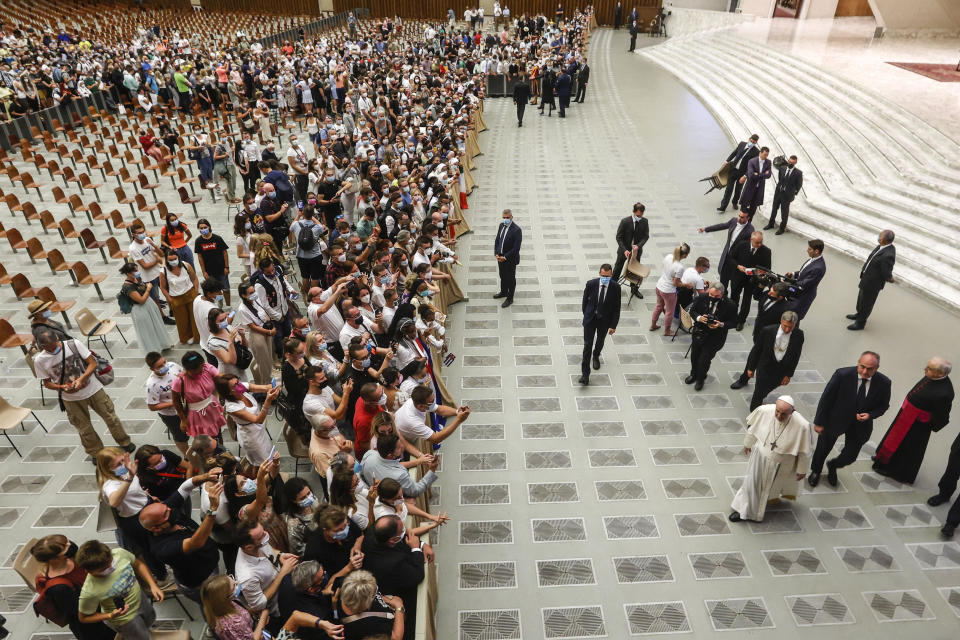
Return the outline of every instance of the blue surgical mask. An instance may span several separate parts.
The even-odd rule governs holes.
[[[49,318],[52,316],[52,312],[49,310],[44,310],[42,313],[42,317],[45,318]]]
[[[389,254],[393,254],[395,251],[395,247],[390,246],[388,250]]]
[[[511,224],[512,220],[513,219],[507,218],[506,218],[502,220],[502,224],[505,226],[509,226]]]
[[[52,355],[58,355],[61,351],[62,347],[63,346],[58,344],[57,348],[52,352]]]
[[[116,476],[120,477],[124,477],[129,474],[129,470],[123,463],[117,467],[113,469]]]
[[[146,238],[146,234],[144,233],[138,233],[136,237],[137,237],[137,240],[142,241]]]
[[[252,224],[250,222],[246,222],[244,226],[245,230],[249,230],[252,228]]]
[[[609,284],[611,280],[611,276],[600,276],[599,280],[600,280],[601,285],[605,286]]]
[[[348,537],[350,528],[349,521],[346,527],[341,531],[333,533],[332,536],[335,540],[344,540]]]
[[[205,229],[200,229],[200,231],[201,235],[206,236],[210,235],[212,232],[212,230],[208,228],[203,228]]]
[[[327,351],[328,347],[329,346],[325,343],[321,343],[315,347],[317,350],[323,352],[323,351]]]
[[[220,304],[224,301],[224,297],[222,294],[218,294],[215,298],[215,303]]]
[[[434,402],[429,405],[428,410],[430,412],[435,412],[438,408],[438,403]]]
[[[258,300],[258,295],[255,291],[248,296],[249,300],[253,302]]]
[[[356,475],[360,475],[362,471],[362,465],[359,461],[355,461],[353,469]]]
[[[158,369],[156,373],[161,376],[165,375],[169,372],[170,368],[169,364],[165,364],[164,366],[159,369]]]
[[[239,491],[245,495],[252,495],[256,493],[257,489],[257,482],[250,478],[246,478],[242,485],[238,487]]]
[[[270,192],[268,195],[268,197],[275,199],[277,197],[277,193],[274,191],[275,192]]]
[[[240,599],[240,598],[242,594],[242,586],[239,582],[234,590],[233,597],[235,599]]]
[[[221,329],[225,329],[229,326],[229,322],[228,321],[224,321],[220,323],[218,323],[218,327]]]
[[[370,367],[371,365],[371,359],[368,357],[361,362],[361,367],[365,369]]]
[[[302,500],[297,503],[299,507],[304,508],[308,508],[312,506],[316,503],[316,498],[311,492],[306,498]]]

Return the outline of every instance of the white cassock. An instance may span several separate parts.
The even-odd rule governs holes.
[[[742,519],[758,521],[763,519],[768,501],[782,497],[795,500],[800,486],[795,474],[804,473],[808,469],[813,448],[813,432],[808,421],[795,411],[786,422],[782,423],[775,418],[775,403],[758,407],[747,418],[748,430],[743,446],[752,450],[749,458],[746,476],[731,505],[734,511],[738,512]]]

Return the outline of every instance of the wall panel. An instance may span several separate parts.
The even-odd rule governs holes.
[[[317,0],[202,0],[203,9],[214,11],[263,13],[289,15],[320,15],[319,6]]]

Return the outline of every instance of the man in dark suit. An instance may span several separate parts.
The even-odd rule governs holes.
[[[633,205],[632,215],[625,217],[620,220],[616,234],[616,239],[618,246],[618,250],[612,274],[614,280],[619,281],[624,265],[629,261],[633,251],[637,251],[637,261],[641,259],[643,247],[649,238],[649,227],[648,222],[644,217],[645,207],[642,203],[638,202]],[[637,291],[633,291],[637,297],[644,297]],[[636,286],[631,283],[631,290],[635,290]]]
[[[720,205],[717,210],[722,213],[726,210],[728,204],[733,196],[733,206],[737,208],[743,186],[739,179],[746,174],[749,161],[759,155],[759,151],[756,146],[760,136],[754,134],[745,142],[740,142],[731,154],[727,157],[726,162],[732,162],[728,177],[728,181]]]
[[[606,263],[600,267],[599,277],[589,280],[586,284],[583,295],[582,304],[584,339],[584,344],[581,367],[582,374],[578,381],[582,385],[589,385],[591,350],[593,370],[600,369],[600,355],[607,335],[613,335],[619,322],[621,303],[621,292],[619,284],[612,278],[612,266]]]
[[[778,182],[775,190],[771,214],[768,223],[763,230],[771,229],[775,226],[778,210],[781,214],[781,220],[778,231],[774,235],[780,235],[784,233],[787,225],[790,205],[803,187],[803,172],[796,168],[797,156],[791,155],[786,164],[778,168]]]
[[[574,101],[575,102],[583,103],[584,101],[586,88],[589,81],[590,69],[586,58],[584,58],[582,67],[580,69],[577,76],[577,90]]]
[[[728,259],[730,251],[739,243],[747,242],[754,230],[747,213],[739,212],[737,216],[725,222],[698,229],[698,233],[713,232],[723,230],[727,230],[727,238],[719,259],[718,269],[721,283],[726,289],[732,276],[733,268]]]
[[[879,293],[884,287],[887,282],[893,283],[894,279],[892,273],[896,259],[896,248],[892,245],[896,234],[891,230],[884,230],[879,234],[878,244],[869,255],[860,272],[859,292],[856,305],[856,312],[845,317],[855,321],[846,328],[855,331],[864,329],[867,320],[872,311]]]
[[[498,262],[498,268],[500,283],[500,291],[492,297],[505,299],[501,306],[505,308],[513,304],[514,295],[516,286],[516,268],[519,262],[519,255],[522,242],[522,231],[520,227],[513,223],[513,217],[510,209],[505,209],[502,214],[502,223],[499,227],[495,241],[494,250],[495,256]]]
[[[759,296],[757,316],[754,321],[754,326],[752,338],[755,343],[761,330],[767,326],[779,324],[782,313],[788,310],[790,302],[785,297],[788,287],[787,283],[779,282],[771,286],[765,293]]]
[[[812,461],[808,482],[811,487],[817,486],[826,457],[832,450],[840,435],[844,435],[844,446],[837,457],[826,462],[828,470],[828,483],[835,488],[838,483],[836,470],[855,461],[863,445],[869,440],[873,427],[873,422],[888,410],[891,392],[891,380],[879,372],[879,355],[867,350],[860,357],[856,366],[838,368],[833,374],[821,395],[812,427],[819,435]]]
[[[768,147],[762,147],[757,157],[752,159],[748,162],[746,174],[739,179],[743,186],[739,202],[740,210],[748,213],[751,221],[756,210],[763,202],[766,180],[772,176],[772,164],[768,158],[769,152]]]
[[[384,515],[366,530],[361,548],[363,555],[363,568],[373,574],[379,587],[384,594],[396,595],[400,598],[406,611],[416,612],[418,587],[425,577],[424,559],[426,552],[431,552],[427,544],[411,548],[403,534],[403,523],[397,515]],[[415,624],[405,625],[404,639],[411,640],[415,635]],[[414,618],[412,613],[408,618],[412,622]]]
[[[531,93],[529,84],[525,81],[521,81],[514,86],[513,99],[517,109],[518,127],[522,127],[525,108],[528,104]]]
[[[768,326],[761,330],[748,356],[746,367],[746,378],[755,377],[755,388],[750,405],[751,412],[762,404],[765,397],[778,387],[788,384],[795,372],[801,353],[804,341],[804,332],[796,327],[798,319],[796,312],[786,311],[781,316],[779,326]],[[731,389],[739,389],[747,385],[747,381],[743,375],[731,385]]]
[[[695,298],[688,310],[695,323],[692,333],[691,360],[691,373],[685,379],[686,384],[695,384],[695,390],[700,391],[703,387],[713,358],[724,345],[729,329],[735,324],[737,311],[735,305],[724,296],[725,288],[722,284],[711,284],[706,293]]]
[[[632,52],[635,50],[637,37],[639,32],[639,27],[638,20],[635,18],[630,20],[629,32],[630,34],[630,47],[627,52]]]
[[[807,251],[809,258],[796,273],[790,272],[784,275],[795,278],[801,293],[791,302],[790,309],[797,312],[800,320],[804,318],[816,297],[818,286],[826,272],[825,262],[822,256],[824,245],[823,241],[819,239],[813,239],[808,242]]]
[[[763,234],[759,231],[753,231],[750,236],[748,243],[739,242],[729,254],[728,259],[732,266],[731,289],[731,299],[734,303],[739,305],[739,310],[736,330],[742,331],[757,289],[752,276],[756,269],[769,270],[771,266],[771,250],[763,244]]]
[[[555,89],[559,102],[559,118],[565,118],[565,109],[570,105],[570,99],[572,79],[567,70],[563,69],[560,73],[556,81]]]

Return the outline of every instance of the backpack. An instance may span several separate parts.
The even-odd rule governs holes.
[[[301,224],[297,237],[298,247],[303,251],[308,252],[314,250],[317,245],[317,239],[314,230],[317,225],[315,224],[308,226]]]
[[[128,314],[132,313],[133,303],[129,296],[122,290],[117,293],[116,297],[120,310],[124,314]]]
[[[41,617],[61,627],[66,627],[70,621],[67,612],[58,609],[53,601],[46,597],[46,591],[51,587],[59,585],[70,586],[79,592],[86,577],[86,571],[80,572],[81,576],[79,584],[73,581],[66,575],[50,578],[43,574],[37,575],[35,582],[35,590],[39,594],[33,605],[34,612],[37,617]]]

